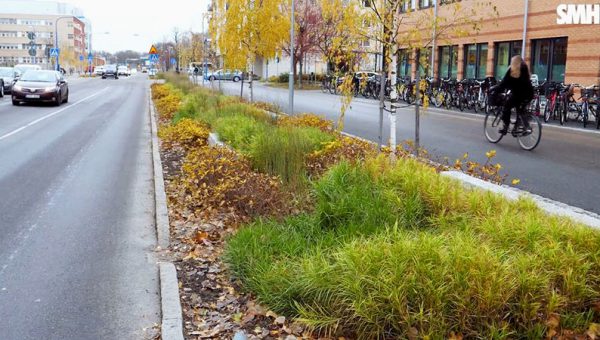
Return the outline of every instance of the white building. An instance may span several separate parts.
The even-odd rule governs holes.
[[[65,48],[73,54],[79,56],[89,51],[91,34],[91,23],[83,14],[82,10],[70,4],[66,3],[51,1],[21,0],[0,0],[0,65],[10,65],[20,63],[32,63],[49,65],[50,61],[46,56],[47,49],[55,46],[57,38],[53,35],[58,31],[58,47]],[[28,32],[35,32],[35,40],[32,46],[28,37]],[[36,50],[33,56],[29,52],[32,48]],[[61,53],[61,59],[65,56]]]

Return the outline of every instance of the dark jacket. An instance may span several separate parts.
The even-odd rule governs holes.
[[[504,77],[498,86],[499,90],[511,90],[512,95],[514,102],[528,102],[533,99],[534,91],[531,82],[529,70],[526,64],[522,62],[521,67],[521,73],[519,78],[515,78],[511,77],[510,72],[510,68],[506,73]]]

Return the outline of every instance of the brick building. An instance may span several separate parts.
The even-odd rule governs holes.
[[[563,0],[530,0],[526,10],[524,0],[491,1],[497,9],[497,15],[493,15],[491,7],[486,7],[490,15],[484,20],[480,31],[466,37],[449,37],[437,43],[433,70],[436,77],[469,78],[483,78],[487,76],[502,77],[506,71],[511,57],[522,52],[523,35],[525,31],[525,60],[534,74],[541,80],[547,79],[569,83],[579,83],[583,85],[600,84],[600,24],[557,25],[557,7]],[[415,52],[400,48],[398,75],[416,77],[414,58]],[[409,4],[414,10],[399,15],[414,16],[433,16],[432,0],[412,0]],[[445,0],[438,7],[438,17],[451,15],[451,5],[442,4],[451,1]],[[465,12],[478,4],[476,0],[463,0],[460,4]],[[578,4],[595,4],[593,1],[579,0]],[[430,48],[423,53],[432,53]],[[527,26],[523,24],[527,16]],[[421,71],[429,75],[430,71]]]

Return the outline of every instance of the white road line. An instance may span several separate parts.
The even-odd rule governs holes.
[[[100,94],[104,91],[108,89],[106,86],[105,88],[94,94],[80,100],[59,110],[56,111],[41,117],[33,121],[14,130],[4,135],[0,136],[0,141],[18,133],[44,120],[73,107],[79,104]]]

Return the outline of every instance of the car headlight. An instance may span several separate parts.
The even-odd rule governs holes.
[[[13,88],[12,89],[16,91],[22,91],[22,86],[18,85],[13,85]]]
[[[54,87],[48,87],[44,88],[44,92],[51,92],[57,89],[55,88],[57,87],[52,86]]]

